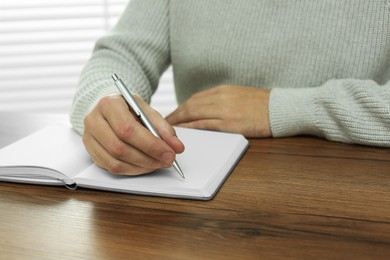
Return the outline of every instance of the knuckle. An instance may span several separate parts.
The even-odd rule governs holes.
[[[133,134],[134,130],[134,125],[127,123],[121,123],[123,124],[119,125],[117,132],[118,137],[121,139],[126,139]]]
[[[114,96],[104,96],[106,97],[102,97],[97,104],[98,105],[94,108],[104,114],[112,108],[112,102],[116,101]]]
[[[89,115],[85,116],[84,121],[83,119],[84,127],[87,129],[91,127],[92,127],[94,120],[93,121],[93,116],[91,114],[87,114]]]
[[[116,161],[111,161],[109,162],[108,163],[106,169],[112,173],[115,174],[119,174],[123,173],[124,169],[124,168],[120,162]]]
[[[123,157],[125,154],[125,144],[122,142],[118,140],[119,141],[113,141],[109,149],[110,154],[114,156],[115,157]]]
[[[99,108],[100,107],[104,107],[107,106],[110,101],[112,97],[110,96],[106,96],[102,98],[101,98],[98,103]]]

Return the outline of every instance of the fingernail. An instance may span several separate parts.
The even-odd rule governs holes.
[[[167,152],[163,153],[163,154],[161,158],[161,161],[166,164],[171,164],[173,162],[174,158],[174,154],[171,152]]]

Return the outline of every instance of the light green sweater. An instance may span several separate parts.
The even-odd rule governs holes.
[[[302,134],[314,135],[337,141],[390,147],[390,1],[380,0],[297,0],[293,1],[269,0],[131,0],[122,17],[114,29],[98,41],[91,58],[83,71],[71,114],[71,123],[77,131],[83,133],[83,118],[103,96],[118,93],[110,76],[114,72],[121,76],[134,93],[149,101],[158,84],[159,78],[169,65],[173,66],[174,80],[178,103],[183,102],[195,92],[221,84],[231,84],[271,89],[269,108],[270,125],[274,138]]]

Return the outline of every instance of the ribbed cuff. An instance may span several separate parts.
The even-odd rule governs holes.
[[[305,134],[320,136],[320,130],[316,127],[318,119],[317,115],[318,107],[315,103],[315,96],[318,95],[318,88],[311,88],[289,89],[273,88],[270,95],[269,108],[270,125],[273,137],[284,137]]]

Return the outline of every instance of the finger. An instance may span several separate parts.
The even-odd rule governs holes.
[[[83,139],[84,143],[89,143],[86,146],[87,151],[91,156],[91,158],[95,163],[98,166],[109,171],[114,174],[137,175],[150,172],[155,169],[150,169],[131,164],[117,159],[111,156],[100,144],[97,140],[87,133],[86,135],[83,135]]]
[[[224,121],[216,119],[207,119],[205,120],[199,120],[188,122],[182,123],[178,125],[180,127],[191,128],[209,130],[218,131],[222,131],[233,132],[233,130],[229,130],[229,128],[224,122]]]
[[[172,125],[167,122],[160,114],[149,106],[142,107],[142,108],[146,114],[147,113],[152,123],[155,127],[160,136],[175,152],[176,153],[181,153],[184,151],[185,147],[181,140],[178,138],[175,130],[172,126]]]
[[[177,137],[175,129],[162,117],[160,113],[159,113],[150,106],[143,101],[140,97],[136,96],[135,97],[139,105],[140,105],[142,109],[148,117],[152,124],[155,128],[164,142],[166,142],[175,152],[176,153],[182,153],[185,149],[184,145],[178,137]]]
[[[217,104],[208,104],[208,102],[203,102],[200,100],[188,100],[177,108],[177,109],[170,114],[166,119],[169,124],[178,126],[183,123],[188,122],[200,120],[213,119],[220,118],[221,109],[219,109]]]
[[[164,141],[171,147],[173,148],[177,155],[178,154],[183,153],[185,149],[185,146],[181,140],[175,135],[173,136],[169,135],[164,137]],[[163,137],[163,134],[162,135]]]
[[[155,169],[160,168],[169,167],[169,164],[165,164],[156,159],[151,157],[147,155],[135,148],[124,142],[116,136],[107,121],[102,118],[102,120],[95,120],[100,122],[95,126],[92,135],[95,140],[105,149],[108,154],[117,159],[127,163],[150,169]]]
[[[110,102],[109,105],[101,104],[100,106],[102,114],[109,124],[118,138],[148,155],[166,164],[171,164],[175,158],[175,152],[170,146],[160,139],[156,137],[141,124],[137,121],[128,108],[127,104],[120,95],[117,100],[113,100],[116,102]]]

